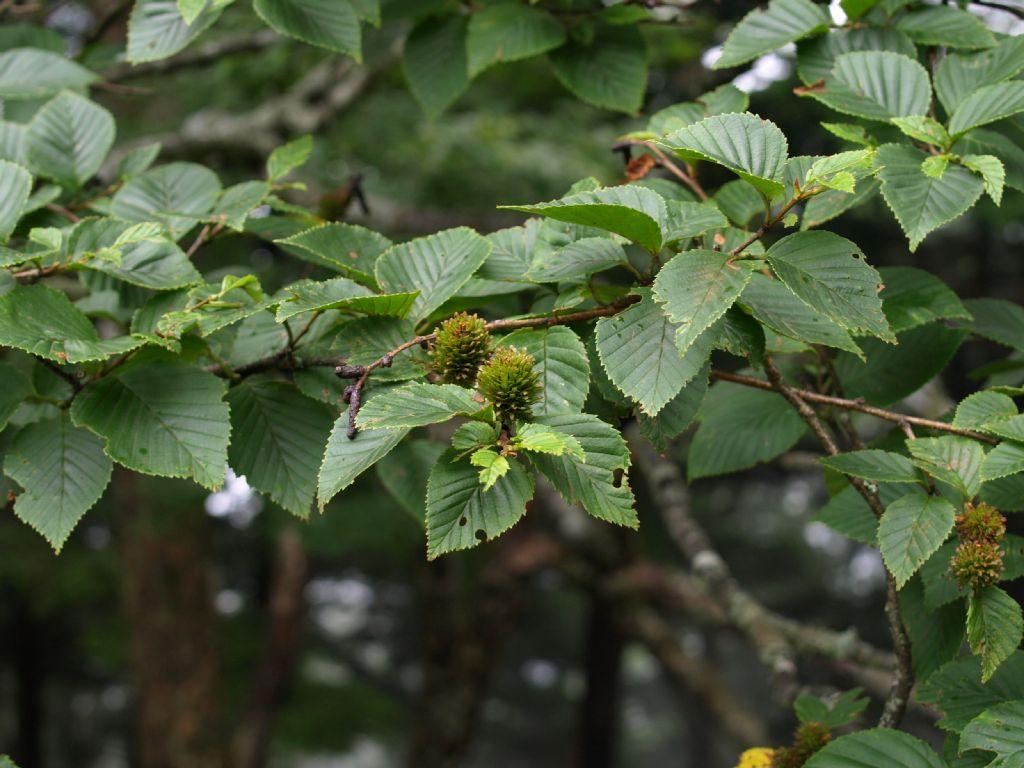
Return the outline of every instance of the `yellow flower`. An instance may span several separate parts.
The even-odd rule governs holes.
[[[770,748],[764,747],[759,747],[746,750],[740,757],[740,761],[736,768],[771,768],[774,751]]]

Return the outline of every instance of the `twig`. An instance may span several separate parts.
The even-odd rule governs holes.
[[[45,206],[46,209],[59,214],[72,223],[76,223],[80,221],[80,219],[77,215],[67,208],[55,203],[47,203]]]
[[[798,192],[785,204],[781,207],[778,213],[773,217],[767,215],[763,224],[746,240],[729,253],[733,256],[738,256],[747,248],[762,237],[775,226],[784,219],[791,209],[797,204],[808,197],[812,196],[821,190],[814,188],[802,193]]]
[[[992,0],[970,0],[972,4],[1005,12],[1016,16],[1021,19],[1024,19],[1024,8],[1017,7],[1009,4]]]
[[[956,427],[950,424],[932,419],[904,414],[868,405],[860,400],[837,397],[803,389],[792,390],[804,401],[836,407],[865,414],[897,424],[906,424],[962,436],[992,445],[998,444],[998,440],[990,436],[967,429]],[[711,374],[712,378],[770,391],[776,389],[770,382],[750,376],[717,370],[713,370]]]
[[[642,146],[649,150],[657,159],[657,164],[673,175],[694,192],[700,200],[705,201],[709,199],[707,194],[693,174],[689,173],[681,168],[672,160],[656,145],[646,140],[626,140],[615,145],[612,150],[629,153],[629,146]]]
[[[264,29],[252,34],[245,34],[229,36],[189,49],[177,56],[150,62],[119,65],[103,72],[107,82],[118,82],[151,75],[165,75],[188,68],[202,66],[218,61],[224,56],[244,52],[259,51],[283,39],[271,29]]]
[[[879,721],[879,727],[893,728],[898,726],[906,711],[914,678],[911,660],[910,643],[901,614],[895,580],[890,571],[886,568],[887,584],[887,597],[885,611],[898,663],[897,669]],[[764,368],[774,389],[795,408],[829,455],[837,455],[840,451],[815,412],[802,397],[800,392],[788,386],[771,357],[764,356]],[[847,479],[867,503],[875,516],[880,518],[885,510],[877,494],[871,491],[862,479],[848,475]]]
[[[630,295],[613,304],[592,309],[563,314],[556,314],[538,317],[514,319],[504,319],[487,322],[486,326],[489,331],[508,331],[525,328],[549,327],[574,323],[617,314],[640,300],[640,296]],[[357,381],[346,390],[346,401],[350,402],[348,438],[354,440],[358,433],[355,422],[361,399],[361,393],[370,375],[380,367],[389,367],[396,356],[414,347],[429,343],[435,339],[436,334],[432,333],[419,335],[399,345],[363,368]],[[342,378],[350,378],[351,368],[340,366],[335,372]]]

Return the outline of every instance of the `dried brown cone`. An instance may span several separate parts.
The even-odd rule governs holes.
[[[465,313],[458,313],[440,324],[435,331],[436,336],[430,351],[431,366],[444,382],[470,387],[475,383],[479,368],[490,356],[492,349],[492,340],[484,320],[476,315]]]

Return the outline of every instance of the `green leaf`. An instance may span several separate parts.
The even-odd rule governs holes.
[[[1018,649],[1024,632],[1024,623],[1020,604],[999,587],[989,586],[971,595],[968,601],[967,624],[967,637],[973,653],[981,658],[981,679],[984,683],[991,678],[1000,665]]]
[[[244,476],[252,487],[268,496],[287,510],[302,518],[308,517],[315,491],[317,474],[332,422],[332,413],[326,406],[305,396],[292,383],[260,377],[250,377],[229,391],[226,399],[231,409],[232,440],[229,453],[229,463],[237,473]]]
[[[913,58],[917,56],[916,47],[906,35],[890,27],[857,26],[852,28],[834,29],[826,35],[810,40],[805,40],[798,44],[797,74],[805,86],[814,86],[825,79],[832,70],[837,58],[843,54],[858,51],[889,51]],[[858,126],[858,135],[862,135],[864,128]]]
[[[625,474],[630,462],[628,446],[616,429],[593,415],[583,413],[543,416],[538,422],[575,439],[581,447],[585,458],[583,462],[570,452],[559,456],[538,455],[530,458],[566,501],[580,504],[592,516],[605,521],[635,529],[639,523],[634,506],[635,502]]]
[[[267,160],[267,177],[269,181],[278,181],[284,177],[293,170],[304,165],[307,161],[313,149],[313,143],[312,136],[306,135],[273,149]]]
[[[959,748],[961,752],[969,750],[982,750],[995,753],[1000,756],[1007,756],[1024,751],[1024,700],[1017,700],[998,705],[987,710],[972,720],[964,729],[960,736]]]
[[[874,768],[947,768],[945,761],[935,753],[928,744],[906,733],[891,729],[871,729],[843,736],[828,743],[805,763],[806,768],[863,768],[867,766]]]
[[[1024,445],[1010,442],[1002,442],[988,453],[981,467],[981,479],[985,481],[996,479],[1024,471]]]
[[[21,166],[6,160],[0,160],[0,243],[5,242],[17,224],[21,216],[32,187],[32,176]]]
[[[683,128],[661,139],[656,143],[686,160],[704,160],[724,166],[752,185],[768,198],[784,192],[784,173],[788,150],[786,138],[775,124],[748,113],[711,116],[700,122]]]
[[[756,319],[777,333],[808,344],[822,344],[851,352],[862,357],[863,353],[847,331],[800,300],[780,281],[759,273],[754,273],[750,282],[744,290],[739,300]]]
[[[924,7],[901,16],[896,22],[895,27],[906,34],[918,44],[933,46],[947,46],[955,48],[984,48],[995,45],[996,39],[979,18],[963,9],[953,6],[940,5]]]
[[[671,259],[659,273],[653,287],[655,299],[662,304],[670,320],[678,325],[675,340],[680,354],[685,354],[701,333],[722,316],[742,293],[751,276],[752,264],[746,261],[736,261],[727,253],[703,250],[693,250],[682,253]]]
[[[595,273],[630,263],[621,245],[606,237],[590,237],[572,242],[551,253],[544,251],[540,252],[523,277],[536,282],[553,282],[583,280]]]
[[[410,315],[415,322],[424,319],[455,294],[487,259],[491,249],[490,241],[468,228],[462,227],[448,230],[393,246],[378,258],[375,265],[376,279],[382,289],[390,293],[408,293],[419,291]]]
[[[998,299],[984,298],[967,300],[966,305],[973,318],[972,331],[978,335],[1020,351],[1024,351],[1024,308],[1010,301]]]
[[[830,729],[839,728],[852,723],[859,717],[866,708],[869,702],[868,698],[862,696],[863,690],[858,687],[838,695],[828,704],[816,697],[809,694],[802,694],[794,701],[794,711],[801,723],[819,723]]]
[[[1024,151],[1015,142],[998,132],[986,129],[976,129],[962,137],[953,145],[953,151],[962,155],[991,155],[996,157],[1003,163],[1006,185],[1015,189],[1024,190]]]
[[[878,155],[882,167],[879,173],[882,184],[882,195],[909,239],[911,252],[915,250],[928,233],[958,217],[975,204],[983,189],[983,181],[962,166],[951,165],[939,180],[923,174],[920,165],[927,155],[921,151],[905,145],[887,144],[879,148]]]
[[[948,731],[962,731],[969,722],[986,710],[1007,701],[1024,698],[1024,653],[1014,652],[985,683],[981,682],[981,661],[975,657],[961,658],[946,665],[919,686],[916,697],[920,701],[933,705],[945,715],[938,725]]]
[[[467,42],[469,76],[473,77],[494,64],[529,58],[546,52],[562,45],[566,38],[565,28],[557,19],[542,9],[516,3],[502,3],[484,7],[472,14],[469,22]]]
[[[178,246],[165,238],[132,240],[133,225],[112,219],[91,219],[84,219],[75,226],[68,237],[67,253],[76,260],[85,262],[86,268],[141,287],[159,291],[187,287],[202,282],[202,277]],[[105,249],[111,249],[120,255],[119,261],[89,257]]]
[[[599,25],[589,38],[574,38],[550,54],[550,62],[556,78],[570,91],[582,100],[599,107],[631,114],[637,113],[641,106],[647,79],[646,47],[642,33],[633,26]]]
[[[17,368],[8,363],[0,362],[0,381],[4,381],[4,385],[0,392],[0,433],[6,427],[11,417],[17,410],[25,398],[34,393],[34,388],[29,378]]]
[[[360,429],[404,429],[447,421],[457,415],[471,416],[480,412],[486,406],[472,390],[449,384],[431,384],[416,382],[382,392],[374,397],[359,410],[356,423]]]
[[[157,221],[165,225],[175,238],[185,234],[190,229],[206,214],[211,211],[221,192],[221,186],[216,174],[203,166],[194,163],[176,162],[154,168],[129,180],[112,199],[111,212],[115,217],[131,222]]]
[[[958,404],[953,421],[954,426],[967,429],[975,429],[1011,418],[1018,415],[1017,407],[1012,399],[1005,394],[989,391],[980,391],[972,394]]]
[[[206,4],[206,0],[176,0],[179,11],[184,21],[188,24],[192,24],[199,16]]]
[[[985,191],[997,206],[1000,205],[1006,179],[1006,168],[1000,159],[992,155],[976,155],[970,154],[959,158],[963,165],[981,176]]]
[[[376,260],[394,244],[389,239],[373,231],[357,225],[338,223],[331,223],[308,229],[275,242],[290,252],[306,260],[339,272],[356,281],[373,289],[378,288],[373,273]]]
[[[124,337],[102,340],[88,318],[74,307],[65,294],[43,285],[20,286],[0,296],[0,346],[13,347],[59,363],[76,363],[94,360],[103,360],[113,355],[126,353],[142,345],[142,340],[130,337]]]
[[[118,163],[117,177],[122,180],[126,180],[147,170],[157,158],[162,148],[161,142],[152,142],[138,147],[126,153]]]
[[[638,403],[647,415],[656,416],[703,367],[709,349],[696,350],[682,358],[675,344],[676,328],[657,303],[647,295],[643,301],[612,317],[599,319],[596,326],[596,347],[603,366],[613,384],[626,395]]]
[[[525,514],[527,502],[532,498],[534,490],[533,480],[519,462],[510,462],[507,474],[498,479],[488,491],[478,481],[477,471],[468,459],[458,460],[454,449],[448,449],[439,458],[430,475],[427,490],[427,555],[429,560],[449,552],[471,548],[482,542],[496,537],[510,528]]]
[[[711,230],[724,228],[728,226],[728,221],[719,208],[714,204],[709,202],[699,203],[686,201],[666,200],[667,218],[665,225],[665,242],[682,241],[703,235]]]
[[[481,449],[474,452],[470,457],[470,463],[474,466],[480,468],[478,479],[485,492],[491,489],[499,479],[507,474],[510,468],[510,464],[507,458],[490,449]]]
[[[967,54],[949,53],[940,61],[935,73],[935,90],[947,113],[952,114],[963,100],[977,89],[1010,79],[1024,69],[1024,38],[1007,36],[995,47],[985,51]]]
[[[82,89],[101,79],[98,75],[59,54],[34,47],[9,49],[0,53],[0,99],[37,99],[46,98],[65,89]]]
[[[63,92],[47,103],[33,116],[25,135],[25,151],[28,164],[38,175],[50,178],[67,187],[78,188],[98,171],[114,141],[115,125],[113,117],[108,111],[74,92]]]
[[[303,280],[286,287],[284,291],[289,295],[278,304],[276,315],[277,323],[306,312],[341,309],[378,316],[405,317],[412,308],[418,293],[409,293],[378,295],[344,276],[323,281]]]
[[[641,434],[660,452],[668,451],[671,440],[688,428],[696,416],[705,396],[709,381],[707,363],[699,374],[683,387],[677,395],[659,411],[658,416],[650,417],[641,412],[636,413],[637,422]]]
[[[568,454],[578,461],[585,462],[586,457],[581,445],[572,435],[556,431],[547,425],[532,423],[520,424],[514,439],[515,450],[520,450],[557,456]]]
[[[883,310],[892,330],[897,333],[942,319],[971,319],[971,315],[953,291],[934,275],[921,269],[910,267],[884,267],[879,270],[884,287],[880,294],[883,304]]]
[[[866,363],[849,354],[840,354],[834,363],[848,397],[863,397],[873,405],[886,406],[912,394],[943,370],[967,335],[965,330],[948,328],[940,324],[930,324],[897,334],[898,345],[887,344],[867,337],[860,342],[866,354]]]
[[[396,502],[402,506],[420,526],[424,525],[426,518],[425,499],[428,479],[430,472],[445,447],[440,443],[422,439],[404,440],[392,451],[377,463],[376,470],[380,483]]]
[[[926,114],[930,103],[931,90],[927,72],[917,61],[905,55],[888,51],[855,51],[838,56],[825,80],[823,88],[809,88],[806,93],[837,111],[871,120],[888,121],[893,118]]]
[[[947,435],[942,437],[930,438],[907,439],[906,445],[914,459],[915,464],[937,480],[944,482],[971,499],[979,492],[981,483],[980,470],[985,459],[985,452],[981,445],[972,439],[958,436]]]
[[[435,118],[448,108],[469,86],[466,49],[467,22],[464,16],[454,15],[449,17],[438,17],[428,18],[418,24],[410,33],[405,43],[403,58],[403,68],[410,90],[428,117]]]
[[[254,0],[253,6],[258,15],[272,28],[282,34],[325,49],[350,55],[357,61],[361,61],[361,35],[359,18],[352,4],[347,0]]]
[[[945,127],[929,116],[923,115],[913,115],[905,117],[896,117],[891,120],[903,133],[911,138],[943,148],[947,148],[952,143],[951,138]]]
[[[318,504],[321,512],[338,493],[351,485],[359,475],[389,453],[408,433],[409,429],[360,430],[355,439],[348,439],[348,414],[346,410],[335,422],[329,437],[318,474],[317,489]]]
[[[711,387],[698,415],[700,425],[691,442],[687,463],[687,473],[690,480],[725,474],[752,467],[759,463],[769,461],[792,448],[806,430],[806,425],[793,408],[778,394],[728,382],[720,382]]]
[[[942,497],[913,494],[905,496],[889,505],[880,519],[878,531],[878,542],[885,563],[900,589],[920,567],[942,544],[952,529],[956,512],[952,505]]]
[[[915,577],[899,593],[901,615],[912,644],[912,658],[914,674],[918,680],[926,680],[930,675],[959,654],[965,638],[964,605],[959,601],[931,610],[926,607],[921,580]]]
[[[621,235],[652,252],[659,251],[663,242],[662,229],[667,217],[667,213],[664,199],[654,191],[639,186],[627,185],[581,192],[548,202],[530,205],[500,206],[501,208],[539,214],[549,218],[573,224],[594,227]]]
[[[103,453],[101,441],[85,429],[75,428],[65,411],[56,418],[31,424],[19,431],[4,457],[4,472],[25,489],[15,500],[14,514],[42,535],[58,553],[79,520],[100,498],[110,479],[112,471],[111,460]]]
[[[713,69],[721,69],[737,66],[810,35],[827,31],[830,24],[830,19],[825,9],[809,0],[772,0],[765,9],[757,8],[746,15],[731,31],[724,44],[722,55],[714,62]]]
[[[828,231],[807,231],[792,234],[773,244],[766,253],[766,257],[776,274],[797,296],[814,309],[855,334],[872,334],[884,340],[895,342],[895,338],[882,311],[882,302],[878,294],[882,281],[880,276],[864,259],[864,255],[854,243]]]
[[[271,189],[269,183],[261,181],[240,182],[223,190],[208,218],[213,221],[224,225],[237,232],[244,231],[246,221],[252,212],[261,205],[270,193]]]
[[[190,24],[185,21],[175,0],[136,0],[128,24],[126,58],[133,63],[161,60],[180,52],[216,21],[226,4],[217,0],[207,0],[201,13]]]
[[[511,346],[524,350],[533,356],[535,361],[534,370],[540,375],[541,391],[541,401],[534,406],[534,414],[546,414],[577,413],[583,409],[589,387],[589,363],[585,347],[576,334],[564,325],[541,329],[521,329],[507,335],[498,342],[502,346]]]
[[[1024,511],[1024,475],[1016,474],[983,483],[980,495],[981,500],[994,506],[1004,512],[1015,512]]]
[[[914,466],[909,459],[902,455],[883,450],[873,449],[865,449],[822,458],[818,461],[825,466],[847,475],[851,475],[875,482],[898,482],[911,483],[918,482],[919,478]]]
[[[849,210],[862,205],[875,197],[880,187],[880,182],[876,178],[872,177],[857,182],[855,191],[851,194],[833,189],[826,190],[810,198],[806,203],[801,221],[801,230],[817,227],[836,218]]]
[[[228,439],[230,430],[228,405],[223,400],[225,386],[222,380],[200,369],[181,362],[155,362],[144,364],[123,366],[111,374],[90,384],[79,393],[72,404],[71,415],[77,425],[87,427],[105,440],[105,453],[128,468],[147,474],[174,477],[191,477],[202,486],[215,489],[223,483],[227,458]]]
[[[961,101],[949,119],[949,131],[955,138],[973,129],[1011,116],[1024,110],[1024,82],[1012,81],[986,86],[972,92]]]

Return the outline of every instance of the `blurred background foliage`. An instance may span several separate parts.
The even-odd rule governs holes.
[[[73,534],[60,558],[8,511],[0,519],[0,742],[25,768],[114,768],[136,764],[136,668],[207,656],[209,667],[172,669],[172,678],[208,676],[215,684],[197,684],[199,718],[211,718],[225,733],[241,721],[266,652],[271,597],[282,541],[298,541],[304,571],[291,674],[276,695],[268,764],[304,768],[366,768],[406,764],[435,708],[448,705],[430,693],[431,665],[472,626],[493,544],[426,564],[420,524],[372,473],[305,525],[255,495],[237,478],[212,496],[183,481],[137,477],[130,497],[110,494]],[[427,120],[410,95],[393,51],[397,16],[414,0],[385,2],[385,24],[364,43],[370,80],[352,102],[317,129],[314,152],[291,199],[401,238],[468,223],[486,233],[522,219],[495,206],[556,198],[580,177],[592,175],[609,184],[623,179],[622,158],[611,150],[616,138],[644,120],[589,107],[564,91],[540,60],[494,67],[439,119]],[[601,600],[563,571],[547,568],[503,591],[515,618],[475,650],[484,654],[485,686],[471,705],[470,739],[450,762],[412,759],[418,765],[513,766],[732,766],[740,746],[708,711],[705,696],[673,686],[645,647],[629,641],[607,653],[613,626],[601,617]],[[826,495],[817,469],[799,446],[780,460],[733,478],[701,480],[692,486],[694,510],[742,582],[757,597],[783,614],[837,628],[854,627],[864,638],[885,646],[884,575],[876,551],[852,543],[811,520]],[[201,111],[243,117],[292,89],[326,55],[309,47],[278,39],[201,65],[133,73],[95,94],[118,117],[119,147],[180,132]],[[914,257],[880,197],[844,216],[833,229],[857,242],[875,266],[923,263],[965,297],[990,296],[1022,301],[1023,200],[1010,194],[999,209],[986,198],[967,215],[926,240]],[[749,4],[724,0],[689,5],[673,20],[643,25],[651,64],[643,113],[691,98],[737,76],[707,68],[710,50]],[[772,741],[784,741],[794,725],[791,712],[772,701],[770,683],[752,651],[728,632],[680,620],[675,627],[691,660],[719,671],[722,684],[762,720]],[[791,155],[837,151],[839,144],[817,124],[830,117],[822,106],[793,95],[792,61],[785,53],[765,57],[739,76],[738,85],[751,93],[751,111],[776,122],[789,138]],[[201,270],[252,270],[269,290],[301,275],[305,266],[255,237],[222,239],[202,251]],[[264,157],[240,136],[237,142],[165,144],[164,158],[187,157],[208,163],[229,183],[259,175]],[[34,12],[74,51],[120,3],[43,1]],[[962,350],[944,378],[915,396],[915,409],[939,415],[995,351],[974,344]],[[641,531],[615,543],[656,561],[675,562],[677,557],[639,480]],[[84,50],[85,60],[101,70],[115,68],[124,37],[123,14]],[[235,4],[205,41],[262,29],[247,4]],[[803,679],[826,690],[862,684],[836,664],[802,669]],[[161,558],[162,576],[141,582],[138,546],[146,557]],[[141,614],[166,614],[145,642],[136,630]],[[594,691],[610,686],[610,709],[594,711]],[[605,731],[597,757],[588,742],[596,725]],[[357,178],[369,211],[348,199]],[[915,711],[910,726],[927,734],[928,715]],[[180,584],[186,571],[199,579],[198,594]],[[447,610],[451,637],[434,626]],[[520,529],[553,524],[531,515]],[[4,26],[19,21],[8,9]],[[392,461],[384,473],[404,470]]]

